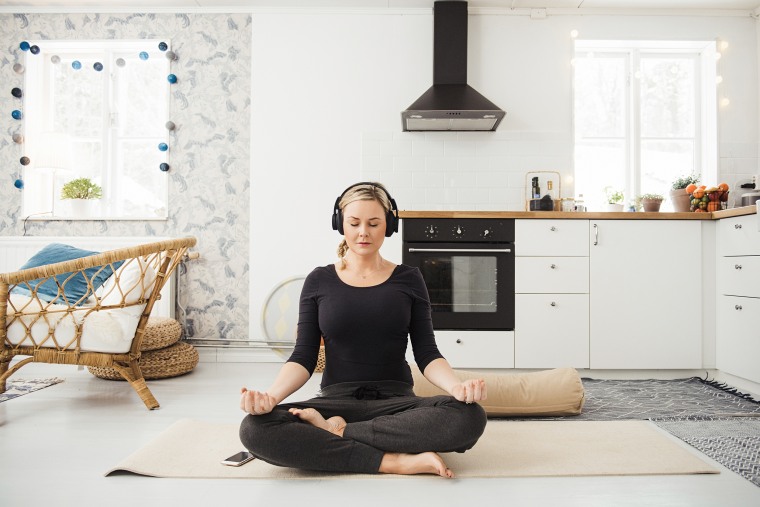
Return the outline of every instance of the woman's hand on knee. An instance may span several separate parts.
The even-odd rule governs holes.
[[[272,396],[265,392],[247,390],[244,386],[241,390],[240,408],[245,412],[252,415],[263,415],[271,412],[277,404],[277,400]]]
[[[481,379],[470,379],[457,384],[452,390],[451,395],[457,400],[468,404],[478,402],[487,399],[487,390],[485,381]]]

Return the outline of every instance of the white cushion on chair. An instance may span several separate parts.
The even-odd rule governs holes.
[[[57,348],[67,346],[76,336],[76,326],[84,322],[80,344],[81,351],[116,353],[125,353],[129,351],[141,315],[145,305],[139,305],[87,313],[93,309],[84,305],[69,314],[64,311],[69,307],[65,305],[45,304],[46,318],[40,318],[39,313],[42,308],[38,299],[16,294],[10,294],[8,308],[7,338],[13,345],[30,346],[40,345],[45,348]],[[31,326],[31,339],[27,336],[25,327]],[[50,329],[54,329],[55,342],[49,335]],[[76,343],[71,343],[69,350],[74,350]],[[50,313],[56,310],[65,310],[59,313]],[[21,314],[15,317],[14,309]]]

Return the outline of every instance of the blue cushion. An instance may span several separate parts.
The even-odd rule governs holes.
[[[92,295],[92,291],[98,289],[124,261],[119,261],[109,265],[92,267],[82,271],[64,273],[55,276],[55,281],[50,277],[21,282],[11,292],[31,296],[32,291],[36,290],[38,299],[48,302],[54,301],[61,304],[72,303],[81,306]],[[99,252],[80,249],[64,244],[53,243],[46,246],[27,261],[20,269],[27,269],[85,257],[99,253]],[[92,284],[92,290],[88,285],[87,279]],[[59,284],[61,285],[62,292],[59,296]]]

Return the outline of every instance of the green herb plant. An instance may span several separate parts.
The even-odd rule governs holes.
[[[98,199],[102,198],[102,188],[93,182],[88,178],[77,178],[64,184],[61,191],[61,199]]]

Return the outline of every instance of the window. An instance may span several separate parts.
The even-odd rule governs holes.
[[[60,199],[62,185],[71,179],[88,178],[101,187],[103,197],[96,202],[97,208],[89,218],[116,219],[163,219],[167,217],[168,195],[168,174],[159,167],[166,161],[168,148],[166,124],[168,119],[170,61],[159,48],[160,40],[116,41],[49,41],[29,42],[41,48],[38,54],[27,53],[26,60],[24,110],[26,147],[31,161],[25,168],[24,215],[36,218],[74,218],[70,199]]]
[[[717,181],[716,60],[715,42],[652,42],[576,41],[574,72],[575,192],[583,196],[590,209],[604,209],[606,189],[623,190],[627,204],[633,203],[635,197],[644,193],[668,194],[673,181],[682,175],[700,174],[703,181]]]

